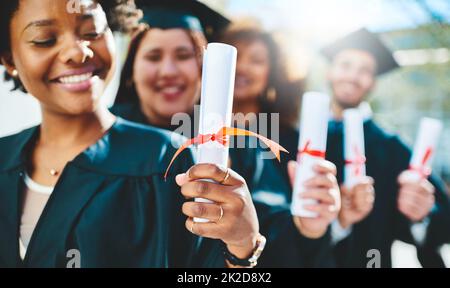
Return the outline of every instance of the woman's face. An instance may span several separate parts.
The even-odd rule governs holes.
[[[190,113],[199,98],[201,83],[200,62],[194,46],[193,42],[186,31],[182,29],[169,29],[165,30],[153,28],[149,30],[143,38],[135,56],[133,74],[133,80],[141,105],[143,111],[150,120],[156,124],[170,124],[170,120],[173,115],[180,112]]]
[[[266,89],[268,85],[268,79],[270,71],[270,58],[267,46],[261,41],[257,40],[252,42],[237,42],[235,45],[239,52],[238,54],[234,97],[236,101],[244,101],[257,99]]]
[[[76,115],[93,112],[113,72],[114,43],[112,34],[108,27],[104,10],[93,0],[82,0],[80,10],[74,11],[68,8],[67,1],[51,0],[21,0],[18,9],[11,20],[10,30],[11,40],[11,57],[6,61],[8,70],[17,69],[19,77],[27,91],[39,100],[43,109],[54,113]]]

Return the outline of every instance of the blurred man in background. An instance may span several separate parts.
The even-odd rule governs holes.
[[[436,247],[426,243],[440,243],[448,241],[448,230],[450,219],[450,202],[443,183],[435,176],[417,181],[409,181],[404,174],[408,169],[411,151],[398,137],[387,133],[374,122],[364,101],[376,84],[376,78],[399,67],[391,53],[376,35],[365,29],[361,29],[324,48],[322,52],[330,60],[331,64],[328,74],[328,79],[333,97],[332,108],[333,119],[330,123],[331,136],[328,141],[327,158],[338,166],[338,179],[343,183],[343,170],[345,163],[343,152],[343,134],[342,113],[347,108],[359,108],[364,116],[364,129],[367,165],[367,175],[374,178],[375,200],[372,212],[364,219],[356,213],[350,213],[355,210],[355,205],[342,205],[340,221],[333,225],[336,264],[341,267],[366,267],[369,260],[367,254],[373,249],[377,249],[381,256],[381,267],[392,267],[390,248],[394,240],[401,240],[413,244],[418,248],[420,260],[423,266],[443,266],[443,260],[437,256]],[[356,195],[342,195],[344,203],[346,197],[351,199]],[[342,223],[344,218],[346,223]]]

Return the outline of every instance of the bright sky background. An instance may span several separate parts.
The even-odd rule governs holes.
[[[425,2],[435,15],[443,21],[450,22],[450,0],[444,0],[228,0],[226,9],[228,15],[235,17],[250,15],[259,18],[267,29],[271,30],[286,29],[294,29],[311,31],[319,42],[326,42],[364,26],[375,32],[414,27],[430,21],[430,14],[421,8],[420,2]]]

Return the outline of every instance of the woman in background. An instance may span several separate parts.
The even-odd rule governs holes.
[[[208,31],[219,31],[229,23],[224,17],[197,1],[175,2],[162,3],[152,1],[141,6],[144,12],[144,23],[149,25],[134,36],[130,46],[129,54],[125,64],[118,96],[112,111],[132,121],[172,130],[178,128],[170,122],[176,113],[194,114],[194,105],[200,100],[201,76],[201,55],[202,47],[206,46],[206,38],[212,39],[217,33],[207,34]],[[269,239],[267,249],[261,258],[263,266],[285,266],[289,267],[306,266],[315,261],[324,243],[309,239],[318,237],[312,233],[324,234],[327,225],[323,223],[306,223],[298,233],[300,227],[296,227],[288,210],[278,205],[267,205],[267,203],[255,203],[263,232]],[[253,187],[258,162],[256,149],[230,149],[232,167],[247,179],[249,187]],[[186,136],[192,137],[196,125],[190,122]],[[325,165],[322,169],[322,177],[328,177],[332,169]],[[271,256],[265,256],[268,251],[275,251]],[[299,240],[292,245],[292,236]],[[333,182],[328,182],[331,191],[333,188]],[[335,204],[333,199],[331,205]]]
[[[296,127],[299,112],[301,96],[303,92],[303,83],[301,79],[291,80],[288,75],[287,66],[281,48],[272,35],[262,29],[257,25],[243,21],[229,27],[220,40],[238,48],[238,56],[234,100],[234,113],[240,113],[246,117],[235,117],[237,125],[255,129],[271,138],[279,136],[280,144],[287,149],[290,153],[279,162],[274,159],[258,165],[259,171],[255,181],[257,184],[252,194],[255,201],[267,203],[276,203],[290,206],[295,175],[299,133]],[[332,254],[330,239],[323,241],[328,245],[323,247],[321,256],[317,262],[308,264],[310,266],[334,266],[334,260]],[[327,227],[336,218],[337,214],[329,214],[323,213],[316,221],[322,221],[323,227]],[[329,204],[331,199],[325,199],[319,198],[319,203],[323,205]],[[258,115],[259,112],[265,114],[268,118],[249,117],[249,115]],[[274,197],[266,191],[275,191],[279,197]],[[267,124],[260,119],[268,119]],[[325,238],[331,235],[326,233]]]

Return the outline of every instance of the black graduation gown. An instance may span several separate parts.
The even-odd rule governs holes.
[[[422,261],[431,256],[436,262],[435,255],[431,255],[418,244],[414,240],[411,233],[411,222],[397,210],[397,199],[399,187],[397,180],[398,175],[408,168],[411,155],[411,150],[396,136],[388,134],[378,127],[374,121],[368,120],[364,124],[367,175],[373,177],[375,181],[374,187],[376,196],[373,210],[367,218],[353,226],[353,230],[350,236],[338,243],[335,249],[335,257],[338,267],[366,267],[368,261],[367,252],[371,249],[379,249],[381,256],[381,267],[391,267],[391,247],[394,240],[401,240],[417,246],[419,251],[418,255],[423,266],[428,266],[429,261]],[[442,240],[448,239],[450,215],[450,202],[443,183],[433,174],[429,179],[436,189],[436,204],[430,215],[430,223],[427,230],[427,237]],[[342,122],[330,121],[327,148],[327,159],[335,163],[338,168],[338,181],[342,183],[344,178],[343,137],[343,127]]]
[[[370,249],[379,249],[381,253],[382,267],[391,267],[391,250],[392,242],[397,239],[416,245],[420,262],[425,267],[443,267],[443,262],[441,258],[436,252],[436,247],[445,242],[449,242],[450,212],[449,200],[445,190],[445,186],[435,176],[431,176],[430,180],[436,188],[436,206],[431,214],[425,244],[421,246],[414,242],[410,229],[411,223],[396,208],[398,188],[397,177],[401,172],[408,168],[411,152],[409,148],[401,142],[399,138],[385,133],[372,121],[367,121],[364,125],[367,166],[367,175],[372,176],[375,180],[376,201],[372,213],[363,221],[354,225],[351,235],[339,243],[334,249],[334,259],[322,257],[322,265],[335,265],[339,267],[365,267],[369,260],[366,255]],[[284,195],[286,201],[291,201],[292,191],[287,172],[287,161],[296,159],[299,134],[297,130],[286,127],[280,130],[281,144],[291,152],[281,163],[275,162],[263,168],[258,182],[261,187],[265,188],[278,189],[279,194]],[[343,137],[342,123],[333,121],[329,124],[326,158],[337,165],[337,180],[342,183],[344,178]],[[277,186],[273,188],[273,179],[277,179]],[[326,256],[326,250],[322,255]]]
[[[171,173],[166,182],[162,176],[175,150],[172,146],[170,133],[154,128],[148,128],[118,118],[112,128],[97,142],[67,164],[50,198],[34,231],[24,262],[19,257],[19,229],[24,187],[24,175],[29,152],[39,133],[39,127],[31,128],[13,136],[0,138],[0,267],[66,267],[70,258],[66,257],[69,250],[78,248],[81,258],[81,267],[179,267],[202,266],[224,266],[223,259],[218,251],[198,250],[200,239],[187,231],[184,226],[186,218],[182,215],[181,208],[184,200],[174,179],[175,174],[182,173],[193,165],[192,153],[183,153],[171,169]]]
[[[263,157],[259,157],[256,170],[254,174],[254,182],[253,191],[254,197],[258,202],[275,207],[278,205],[283,206],[288,212],[289,221],[277,219],[277,215],[269,217],[273,220],[267,227],[276,231],[277,227],[282,227],[288,225],[292,225],[292,217],[290,213],[290,207],[292,200],[292,188],[287,170],[287,163],[291,160],[296,161],[299,132],[292,127],[281,126],[279,132],[280,143],[285,149],[289,151],[289,154],[284,154],[280,161],[274,160],[259,160]],[[276,242],[279,247],[291,247],[290,250],[296,251],[298,260],[297,264],[290,267],[315,267],[313,268],[335,267],[332,251],[330,232],[329,231],[322,237],[316,240],[300,236],[299,233],[289,235],[285,237],[279,237]],[[280,248],[278,249],[284,253],[283,257],[288,259],[292,257],[286,249]],[[268,149],[257,149],[258,154]],[[272,192],[266,195],[267,190]]]
[[[260,224],[260,230],[262,234],[266,236],[267,240],[266,248],[259,261],[258,267],[314,267],[323,266],[325,252],[329,246],[329,239],[328,235],[318,240],[312,240],[302,236],[298,231],[293,222],[290,212],[288,202],[280,203],[274,203],[265,199],[257,197],[253,197]],[[261,192],[276,194],[274,197],[279,197],[278,193],[285,193],[288,188],[280,189],[279,185],[284,185],[285,181],[281,181],[277,173],[272,174],[268,171],[279,171],[272,165],[278,165],[278,160],[265,160],[261,157],[261,153],[267,149],[259,147],[254,149],[230,149],[231,168],[244,177],[253,196],[257,195]],[[138,103],[124,103],[115,105],[111,108],[111,112],[123,118],[143,124],[149,125],[147,120],[141,111]],[[231,138],[231,147],[241,147],[243,146],[234,146],[240,141],[246,142],[243,147],[249,147],[247,141],[253,141],[253,138],[243,137]],[[168,127],[160,127],[172,130],[179,128],[175,126]],[[282,154],[282,161],[287,162]]]

